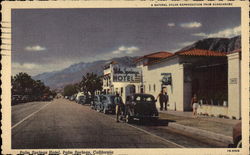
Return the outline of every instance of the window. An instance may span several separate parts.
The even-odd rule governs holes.
[[[98,100],[97,96],[95,96],[94,99],[95,102],[99,101]]]
[[[151,85],[149,83],[149,93],[151,90]]]
[[[155,93],[156,90],[156,85],[154,83],[153,87]]]
[[[140,86],[140,93],[143,93],[144,91],[144,85],[142,86]]]
[[[102,101],[106,101],[108,99],[104,96],[100,99],[102,99]]]
[[[145,101],[148,102],[152,102],[154,100],[153,97],[149,96],[150,97],[145,97]]]

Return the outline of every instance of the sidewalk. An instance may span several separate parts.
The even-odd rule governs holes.
[[[174,121],[169,123],[169,127],[170,127],[187,132],[189,132],[198,136],[202,136],[212,139],[210,138],[227,143],[231,143],[232,141],[232,133],[234,125],[241,121],[239,120],[235,120],[220,118],[204,116],[198,116],[198,118],[193,118],[192,113],[193,112],[189,112],[171,111],[172,110],[164,111],[160,111],[159,109],[159,115],[161,119],[166,119],[172,121]]]

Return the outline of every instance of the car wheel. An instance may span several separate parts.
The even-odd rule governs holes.
[[[99,112],[100,112],[100,111],[99,107],[96,107],[96,111]]]
[[[242,146],[242,139],[240,139],[236,145],[236,148],[241,148]]]

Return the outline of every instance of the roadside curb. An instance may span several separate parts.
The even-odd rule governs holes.
[[[232,144],[233,142],[233,138],[229,136],[221,135],[223,134],[218,134],[213,132],[200,129],[196,128],[183,125],[177,123],[169,122],[168,126],[175,129],[180,130],[185,132],[190,133],[194,135],[206,137],[210,139],[216,140],[222,142]]]

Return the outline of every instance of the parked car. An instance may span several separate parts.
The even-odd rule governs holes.
[[[34,101],[42,101],[42,96],[35,96],[34,99]]]
[[[138,94],[130,95],[133,104],[129,106],[126,107],[125,113],[123,116],[126,122],[129,123],[135,119],[143,120],[146,119],[156,120],[159,118],[159,114],[157,109],[156,106],[156,101],[153,95],[149,94],[148,94],[136,93]]]
[[[13,105],[20,103],[21,103],[22,96],[20,95],[12,95],[11,102],[12,106]]]
[[[75,101],[76,101],[77,104],[79,101],[80,96],[84,96],[84,93],[82,92],[78,92],[76,95]]]
[[[70,101],[74,101],[76,97],[77,96],[74,95],[70,96]]]
[[[95,106],[94,97],[92,101],[91,99],[90,105],[91,109],[95,109]]]
[[[91,105],[93,101],[93,97],[92,99],[91,95],[87,95],[89,96],[86,96],[86,103],[84,104],[90,104]]]
[[[102,98],[104,96],[100,95],[96,95],[95,97],[94,95],[94,104],[93,102],[94,106],[94,109],[100,112],[103,111]]]
[[[83,96],[79,96],[78,100],[78,104],[86,104],[86,96],[82,95]]]
[[[242,122],[238,123],[234,126],[233,131],[233,137],[234,147],[239,148],[243,147],[242,146],[242,123],[240,123]]]
[[[115,108],[116,106],[114,102],[115,95],[105,95],[103,96],[102,97],[102,103],[101,101],[102,105],[103,109],[102,108],[103,113],[108,114],[106,113],[110,113],[114,114],[115,112]]]
[[[54,99],[55,98],[51,95],[50,94],[49,99],[50,101]]]
[[[23,97],[22,95],[21,101],[22,103],[29,102],[31,101],[30,96],[26,95],[24,95]]]

